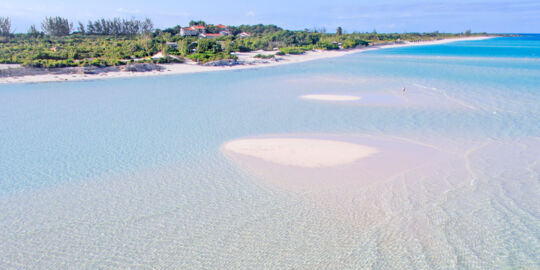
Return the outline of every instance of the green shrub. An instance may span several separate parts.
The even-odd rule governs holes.
[[[258,54],[254,56],[255,58],[266,59],[270,59],[275,57],[275,55],[270,55]]]
[[[321,41],[314,46],[319,49],[330,50],[335,50],[339,49],[339,48],[338,44],[332,42],[326,41]]]
[[[206,52],[204,53],[196,53],[188,55],[188,59],[189,58],[194,61],[201,63],[205,63],[210,61],[214,61],[226,59],[237,59],[237,57],[223,52],[219,53]]]
[[[282,52],[284,54],[303,54],[306,50],[304,48],[298,47],[283,47],[285,48],[280,48],[280,52]]]

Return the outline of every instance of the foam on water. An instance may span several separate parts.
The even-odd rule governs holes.
[[[95,81],[0,86],[0,265],[9,268],[270,268],[479,269],[500,268],[540,268],[540,205],[537,198],[540,193],[540,65],[530,54],[540,55],[540,41],[535,37],[497,39],[375,51],[344,57],[285,66],[241,71]],[[225,142],[248,137],[274,136],[328,138],[379,146],[387,157],[375,164],[391,163],[388,168],[356,164],[339,171],[326,170],[310,176],[310,170],[277,170],[259,162],[225,157],[220,149]],[[363,98],[349,102],[308,101],[297,97],[314,93],[359,96]],[[291,188],[291,183],[308,183],[299,189]],[[320,189],[310,188],[310,178],[319,184]],[[322,185],[341,181],[352,185]],[[408,89],[401,97],[402,86]]]

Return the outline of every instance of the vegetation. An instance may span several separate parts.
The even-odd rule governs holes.
[[[69,20],[61,17],[46,17],[43,21],[41,25],[41,27],[46,34],[52,36],[65,36],[70,34],[73,28],[73,24],[68,21]]]
[[[272,54],[268,55],[262,54],[258,54],[253,57],[263,59],[268,59],[275,58],[275,55]]]
[[[33,38],[36,38],[40,36],[41,34],[37,29],[35,25],[31,25],[29,29],[28,30],[28,35]]]
[[[309,50],[309,47],[286,47],[278,49],[284,54],[302,54],[306,51]]]
[[[436,31],[431,33],[379,34],[375,30],[371,33],[357,33],[345,34],[342,28],[338,27],[335,34],[327,33],[324,28],[311,30],[295,31],[285,30],[275,25],[244,25],[228,27],[232,35],[224,36],[213,39],[179,36],[180,25],[162,30],[154,28],[151,20],[123,19],[119,18],[107,19],[103,18],[85,23],[77,22],[77,30],[73,33],[73,23],[63,17],[48,17],[43,20],[40,32],[34,24],[28,30],[26,34],[12,34],[10,18],[0,16],[0,63],[22,64],[28,66],[49,68],[56,67],[89,66],[107,66],[122,65],[134,62],[164,62],[181,61],[184,57],[201,63],[225,59],[237,59],[231,52],[246,52],[258,50],[273,51],[275,54],[259,54],[255,57],[264,59],[271,58],[275,55],[300,54],[313,49],[332,50],[353,48],[372,44],[392,42],[399,40],[418,41],[456,36],[456,34],[442,34]],[[191,21],[188,25],[204,25],[210,33],[220,31],[218,26],[201,21]],[[154,60],[150,57],[161,51],[164,57]],[[243,32],[251,33],[249,37],[236,36]],[[466,33],[457,35],[473,35],[469,29]]]
[[[148,18],[142,21],[136,19],[132,19],[128,20],[119,18],[109,19],[104,18],[94,21],[89,21],[86,27],[79,21],[79,27],[78,29],[81,34],[96,35],[115,35],[113,36],[125,35],[150,34],[153,30],[153,25],[152,21]]]
[[[9,37],[9,36],[11,33],[11,21],[9,17],[0,17],[0,36],[5,37]]]

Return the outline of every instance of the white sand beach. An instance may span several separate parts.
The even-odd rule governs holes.
[[[378,152],[377,148],[352,143],[330,140],[302,138],[267,138],[263,139],[242,139],[228,142],[224,146],[224,150],[261,159],[267,161],[283,165],[310,168],[332,167],[350,163],[372,155]]]
[[[377,45],[353,49],[339,50],[329,50],[331,51],[319,50],[309,51],[300,55],[286,55],[276,57],[276,60],[263,60],[253,57],[259,53],[266,54],[272,54],[276,52],[266,52],[260,51],[245,53],[234,53],[242,64],[231,66],[206,66],[200,65],[194,62],[188,62],[180,64],[163,64],[164,70],[160,71],[138,72],[130,72],[126,71],[102,73],[98,74],[52,74],[9,77],[0,78],[0,84],[19,83],[29,83],[50,82],[69,81],[92,80],[99,79],[118,78],[181,74],[218,71],[248,69],[277,66],[280,65],[298,63],[322,59],[338,57],[360,52],[386,48],[410,46],[430,45],[441,44],[457,41],[474,40],[479,40],[493,38],[488,36],[475,37],[451,38],[446,39],[420,42],[406,42],[398,44]],[[11,65],[11,67],[18,67],[18,65]],[[4,69],[9,66],[3,66]]]
[[[352,101],[359,100],[362,98],[358,96],[342,95],[341,95],[321,94],[312,94],[308,95],[304,95],[299,98],[306,99],[316,100],[333,101]]]

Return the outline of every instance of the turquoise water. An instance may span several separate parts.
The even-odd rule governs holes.
[[[540,267],[540,182],[540,60],[540,38],[535,35],[371,51],[338,58],[250,70],[78,82],[0,85],[0,228],[0,264],[12,268],[217,268],[423,268],[478,269],[511,268],[532,269]],[[219,147],[231,139],[274,134],[341,134],[406,139],[428,144],[450,153],[448,159],[389,181],[349,191],[346,196],[288,192],[267,184],[225,157]],[[301,100],[298,96],[319,93],[362,95],[361,102],[344,104]],[[406,102],[400,96],[402,86],[407,88]]]

